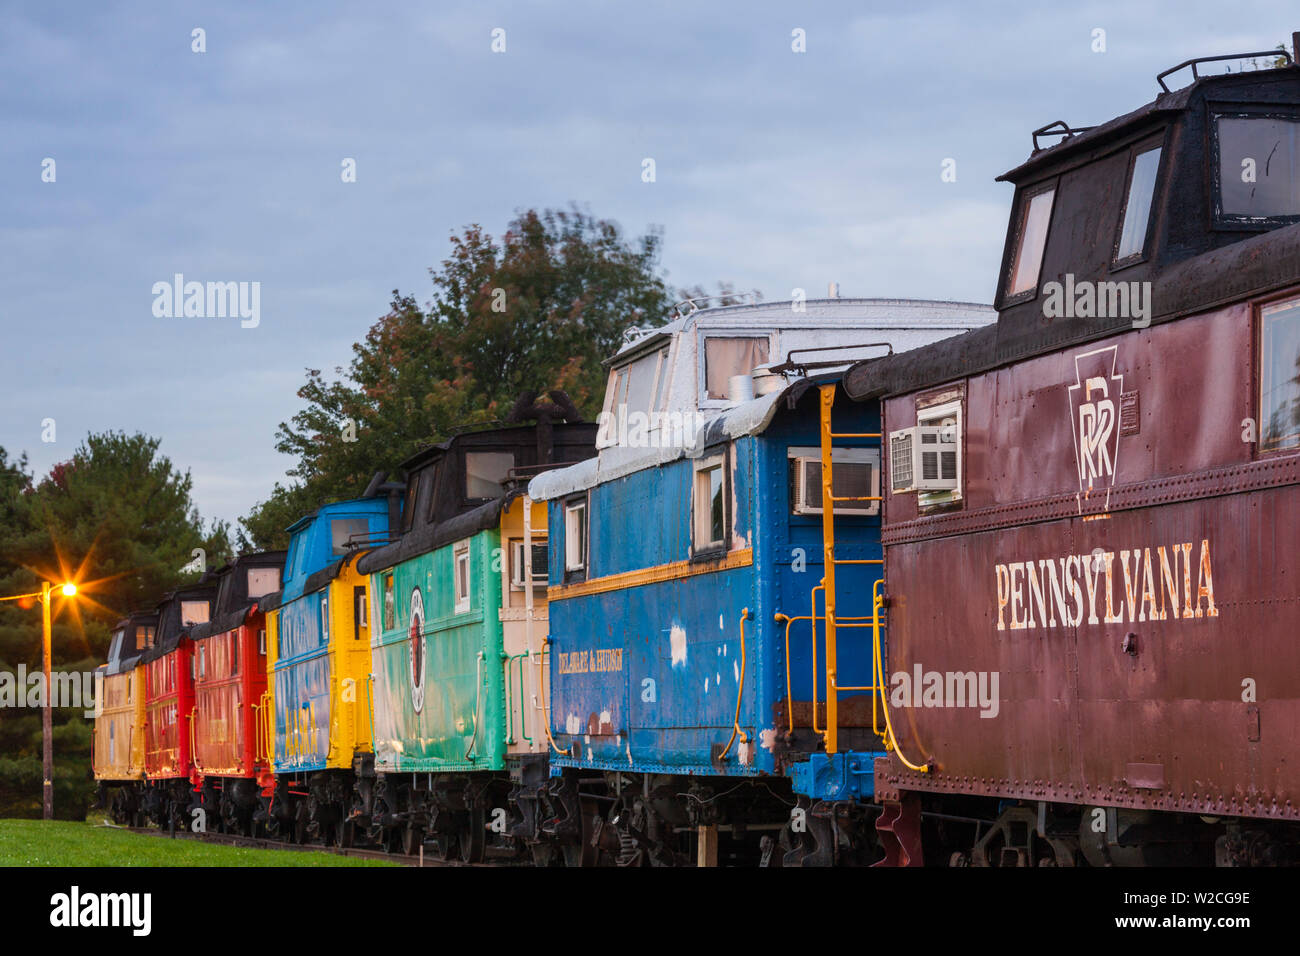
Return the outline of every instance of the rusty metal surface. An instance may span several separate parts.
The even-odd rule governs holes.
[[[1115,427],[1113,488],[1104,474],[1082,499],[1074,422],[1078,420],[1075,349],[1047,355],[967,381],[965,500],[960,510],[918,518],[913,496],[887,496],[885,542],[890,608],[888,673],[982,673],[999,675],[996,716],[968,706],[926,706],[922,699],[894,708],[894,723],[904,754],[935,760],[934,774],[906,772],[895,758],[877,767],[877,787],[887,792],[912,789],[1259,817],[1300,818],[1300,770],[1293,759],[1300,715],[1300,454],[1257,458],[1240,422],[1254,415],[1253,336],[1250,308],[1237,307],[1105,340],[1078,351],[1115,346],[1114,364],[1105,368],[1118,415],[1121,393],[1138,392],[1138,431]],[[886,403],[889,430],[915,422],[915,395]],[[1030,565],[1043,599],[1030,585]],[[1056,597],[1048,575],[1060,578]]]

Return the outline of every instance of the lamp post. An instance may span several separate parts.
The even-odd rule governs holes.
[[[43,764],[43,820],[53,820],[53,760],[52,737],[52,645],[51,600],[54,593],[52,584],[44,580],[41,591],[4,598],[0,600],[18,600],[26,598],[36,598],[42,604],[42,623],[43,627],[42,660],[44,687],[42,698]],[[74,597],[78,590],[73,583],[64,583],[58,590],[65,597]]]

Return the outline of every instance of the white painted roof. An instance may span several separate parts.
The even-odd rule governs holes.
[[[609,363],[613,371],[667,348],[667,372],[657,421],[643,437],[620,425],[610,410],[608,396],[597,458],[539,475],[529,483],[529,495],[536,500],[548,500],[679,458],[699,455],[699,436],[721,432],[731,439],[763,431],[774,415],[776,403],[795,380],[789,373],[785,388],[742,403],[701,398],[704,372],[699,361],[702,340],[712,334],[771,335],[768,365],[785,362],[791,351],[873,343],[874,347],[798,356],[799,361],[843,360],[843,364],[814,370],[819,373],[843,369],[863,358],[908,350],[995,322],[997,313],[988,305],[940,301],[844,298],[731,306],[701,310],[650,330],[626,343]],[[668,421],[688,425],[681,437],[669,434]]]

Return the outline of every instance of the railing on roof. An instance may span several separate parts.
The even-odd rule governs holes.
[[[705,307],[697,304],[717,300],[739,299],[743,297],[749,298],[750,302],[727,302],[726,305],[739,304],[757,304],[759,300],[759,294],[756,290],[747,292],[725,292],[688,298],[674,304],[671,308],[673,318],[680,318],[695,314]],[[689,305],[691,311],[683,313],[682,308]]]
[[[349,535],[344,542],[344,547],[349,551],[358,549],[375,547],[395,542],[400,538],[400,532],[391,530],[379,531],[357,532]]]
[[[1062,136],[1062,142],[1077,135],[1097,128],[1093,126],[1073,128],[1063,121],[1057,120],[1043,126],[1032,132],[1034,151],[1041,150],[1038,140],[1040,136]]]
[[[1292,55],[1283,46],[1270,51],[1200,57],[1187,60],[1158,74],[1156,78],[1159,85],[1166,94],[1171,91],[1165,82],[1165,78],[1187,67],[1192,67],[1193,83],[1201,79],[1196,67],[1203,63],[1227,61],[1250,60],[1254,61],[1258,58],[1284,58],[1287,66],[1296,65]]]
[[[836,359],[813,361],[795,361],[794,356],[798,354],[878,348],[885,348],[890,356],[894,353],[893,345],[888,342],[871,342],[833,346],[816,346],[790,350],[787,354],[785,362],[771,366],[769,370],[774,373],[783,374],[789,371],[796,371],[802,376],[806,378],[809,370],[841,367],[862,359]]]

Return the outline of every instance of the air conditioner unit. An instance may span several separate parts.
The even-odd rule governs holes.
[[[535,539],[532,545],[532,586],[536,589],[544,589],[548,582],[548,545],[545,539]],[[511,580],[511,590],[524,591],[525,564],[524,559],[524,542],[520,540],[512,541]]]
[[[890,433],[891,490],[895,493],[953,491],[959,488],[958,463],[958,432],[953,422],[940,425],[920,425]]]
[[[840,498],[863,498],[879,496],[878,455],[874,449],[833,449],[833,495]],[[800,456],[793,459],[793,513],[801,515],[819,515],[823,513],[822,465],[820,456]],[[835,515],[874,515],[879,513],[879,501],[837,501],[834,506]]]

